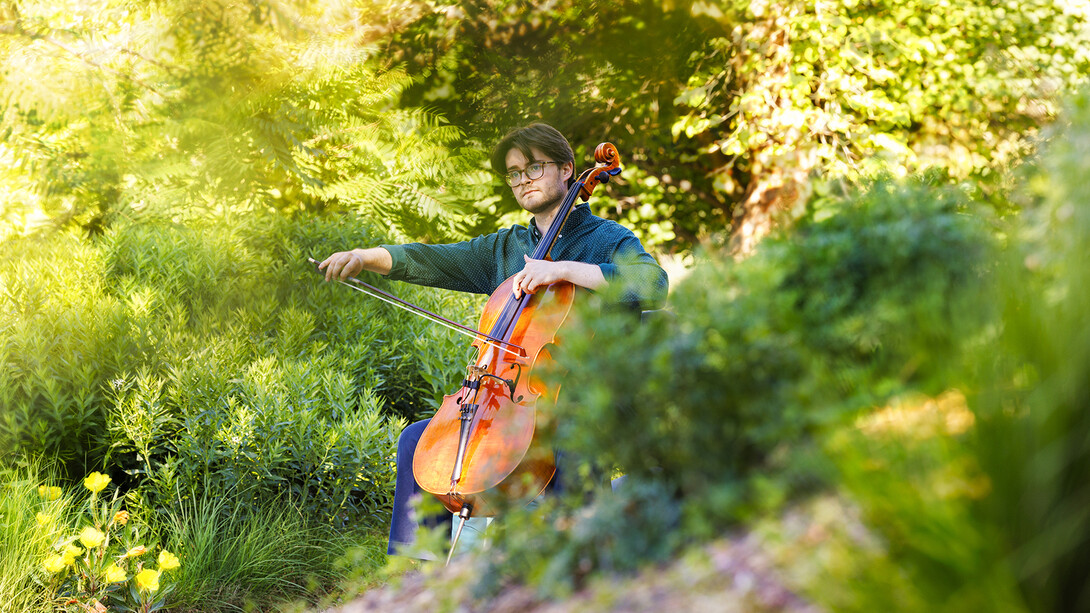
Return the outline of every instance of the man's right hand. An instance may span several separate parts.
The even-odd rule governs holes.
[[[384,275],[389,274],[392,267],[392,259],[388,251],[380,247],[367,249],[357,249],[333,253],[318,265],[319,270],[325,270],[325,280],[344,280],[350,277],[354,277],[364,270],[378,273]]]

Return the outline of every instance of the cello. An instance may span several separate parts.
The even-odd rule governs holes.
[[[417,443],[411,470],[420,489],[430,493],[461,520],[449,550],[452,556],[467,518],[495,515],[507,500],[529,500],[542,493],[557,472],[552,451],[542,441],[537,422],[537,402],[544,399],[555,403],[558,388],[545,385],[538,370],[551,360],[550,349],[556,342],[556,333],[569,315],[576,296],[574,284],[560,281],[514,298],[512,277],[507,279],[491,294],[476,329],[454,323],[353,278],[337,281],[471,336],[475,358],[467,365],[465,378],[457,392],[446,396]],[[594,150],[596,165],[572,183],[551,224],[530,257],[537,260],[551,259],[550,254],[577,199],[588,200],[595,187],[620,173],[619,154],[611,143],[603,143]]]
[[[465,521],[472,516],[493,516],[506,500],[530,500],[542,493],[557,471],[552,451],[537,435],[537,402],[543,398],[554,403],[558,389],[550,389],[535,372],[551,360],[550,347],[556,343],[556,334],[569,315],[575,299],[575,286],[569,282],[558,282],[516,298],[512,292],[513,278],[508,278],[492,293],[483,310],[478,329],[487,332],[472,342],[476,358],[466,367],[466,375],[459,390],[447,396],[421,436],[413,458],[413,473],[420,489],[434,495],[450,512],[458,514],[460,522],[449,552],[453,553]],[[595,151],[596,166],[586,171],[570,186],[556,218],[529,257],[540,260],[551,259],[550,253],[577,199],[588,200],[595,187],[621,172],[618,150],[610,143],[601,143]]]

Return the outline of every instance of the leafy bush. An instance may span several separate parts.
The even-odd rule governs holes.
[[[569,588],[592,569],[623,570],[664,557],[686,542],[716,535],[729,526],[778,511],[788,501],[835,482],[835,460],[823,448],[826,434],[907,391],[935,394],[948,388],[963,345],[980,335],[989,316],[976,301],[987,280],[991,240],[988,226],[963,212],[965,201],[957,192],[916,183],[879,182],[831,215],[828,210],[804,220],[793,234],[763,243],[760,252],[743,262],[709,257],[671,295],[673,315],[639,324],[626,315],[595,316],[588,312],[565,331],[557,357],[564,384],[556,410],[556,445],[583,462],[565,470],[623,470],[628,477],[620,492],[583,509],[584,497],[598,487],[593,479],[555,508],[552,518],[504,533],[496,576],[514,575],[538,581],[543,591]],[[532,564],[530,552],[544,554]]]
[[[1020,172],[1014,200],[1022,206],[1019,218],[1001,227],[1011,243],[995,264],[994,284],[980,294],[975,307],[995,314],[995,322],[970,344],[964,370],[941,353],[935,360],[950,370],[950,382],[958,387],[933,398],[903,396],[851,426],[829,434],[823,448],[836,466],[837,483],[859,508],[863,521],[882,543],[879,559],[850,551],[834,556],[806,587],[814,599],[836,610],[991,610],[1030,611],[1084,610],[1090,603],[1084,572],[1090,562],[1090,533],[1085,476],[1090,468],[1090,422],[1087,404],[1090,366],[1090,280],[1084,260],[1090,245],[1090,193],[1083,178],[1088,171],[1086,144],[1090,129],[1090,93],[1084,92],[1069,103],[1066,116],[1050,130],[1039,158]],[[857,589],[836,594],[822,588],[849,578]]]
[[[982,284],[989,237],[982,223],[960,212],[960,198],[953,192],[916,185],[877,184],[833,216],[805,220],[793,235],[768,241],[754,257],[741,262],[712,259],[701,265],[674,292],[671,299],[676,316],[637,326],[620,318],[591,320],[565,337],[565,399],[559,408],[560,439],[565,446],[623,468],[629,475],[670,481],[687,497],[702,497],[721,489],[716,513],[732,515],[756,493],[739,490],[749,475],[788,465],[791,449],[804,444],[810,434],[905,390],[942,391],[948,367],[962,339],[978,330],[977,309],[966,308]]]
[[[996,313],[995,323],[971,343],[965,372],[943,358],[956,389],[933,398],[905,396],[827,437],[823,448],[837,469],[837,485],[850,498],[881,546],[865,555],[824,544],[818,557],[828,560],[803,588],[816,601],[835,610],[975,610],[1044,611],[1085,609],[1090,599],[1084,583],[1090,528],[1085,511],[1087,491],[1083,483],[1088,468],[1087,373],[1090,369],[1087,276],[1084,262],[1090,239],[1086,202],[1090,196],[1081,178],[1087,171],[1085,139],[1090,130],[1090,99],[1085,92],[1070,103],[1067,116],[1051,129],[1040,157],[1019,173],[1020,184],[1013,200],[1023,206],[1017,221],[1001,226],[1011,245],[996,262],[995,284],[980,295],[977,307]],[[855,590],[830,592],[823,586],[850,581]]]
[[[8,456],[21,450],[57,458],[62,466],[67,462],[80,463],[69,472],[72,479],[86,475],[84,460],[103,457],[107,444],[98,434],[103,430],[105,413],[102,383],[114,377],[130,363],[130,355],[155,355],[148,333],[155,328],[132,330],[129,314],[135,307],[107,295],[103,287],[104,264],[98,250],[70,235],[57,235],[50,240],[30,238],[6,244],[6,256],[0,263],[4,292],[0,299],[0,407],[0,455]]]
[[[260,216],[216,225],[182,227],[159,223],[119,225],[92,243],[67,235],[9,240],[13,256],[0,264],[4,284],[0,382],[4,454],[56,456],[71,478],[102,467],[107,458],[125,470],[114,475],[124,489],[138,488],[130,502],[151,511],[203,488],[246,494],[266,501],[289,495],[313,518],[383,522],[392,478],[392,446],[402,418],[426,415],[458,374],[463,343],[413,317],[337,286],[324,284],[305,259],[350,246],[380,242],[366,225],[303,216],[296,220]],[[405,298],[464,319],[471,303],[418,288],[398,289]],[[422,338],[430,352],[409,351]]]

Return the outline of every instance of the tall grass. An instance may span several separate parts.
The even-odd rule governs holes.
[[[167,547],[173,547],[182,561],[173,603],[181,611],[221,611],[269,604],[279,600],[302,597],[312,600],[340,581],[347,568],[342,561],[353,544],[364,537],[334,530],[326,524],[308,521],[301,511],[288,503],[256,509],[227,504],[233,497],[206,492],[179,504],[178,508],[166,515],[160,530]]]
[[[353,595],[376,583],[379,571],[385,563],[384,541],[373,529],[358,531],[335,529],[328,523],[310,521],[297,507],[287,504],[254,509],[234,504],[235,498],[222,492],[207,491],[159,514],[161,518],[142,542],[148,545],[158,542],[177,552],[183,564],[170,575],[176,586],[167,603],[169,610],[211,612],[290,606],[306,607]],[[39,495],[39,486],[58,482],[52,472],[34,463],[0,471],[0,613],[44,613],[54,611],[49,584],[50,576],[41,565],[58,539],[70,533],[77,506],[75,494],[65,492],[53,501]]]
[[[47,594],[35,583],[35,576],[42,573],[42,561],[49,551],[54,531],[54,522],[39,522],[38,512],[55,518],[63,516],[71,500],[64,496],[52,501],[43,500],[38,494],[37,487],[45,481],[41,467],[32,464],[0,471],[0,613],[30,613],[52,611]]]

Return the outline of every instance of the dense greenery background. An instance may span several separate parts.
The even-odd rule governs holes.
[[[491,143],[510,127],[541,119],[567,133],[583,166],[599,141],[617,143],[626,170],[590,201],[597,213],[630,225],[663,261],[687,265],[670,298],[672,315],[648,324],[593,318],[574,328],[560,361],[567,374],[557,436],[599,473],[626,472],[629,484],[614,498],[576,494],[499,526],[485,595],[509,581],[527,581],[552,594],[579,586],[593,573],[630,570],[741,525],[761,525],[778,538],[781,564],[800,570],[803,548],[776,519],[788,507],[831,504],[863,527],[835,523],[791,588],[833,609],[1070,610],[1085,606],[1086,475],[1086,246],[1087,97],[1078,87],[1090,67],[1090,6],[1085,0],[951,3],[943,0],[521,2],[166,0],[156,2],[0,0],[0,455],[6,478],[5,545],[34,523],[34,487],[45,480],[75,487],[89,471],[103,470],[151,535],[185,553],[174,606],[246,603],[324,591],[375,560],[389,510],[393,442],[405,421],[428,415],[461,374],[465,345],[451,334],[318,278],[305,258],[387,241],[463,239],[525,218],[486,166]],[[43,536],[0,560],[0,600],[47,609],[38,562],[53,544]],[[471,325],[479,299],[398,285],[397,295]],[[272,526],[293,536],[284,558],[250,549]],[[276,581],[287,568],[312,568],[317,586]],[[844,593],[822,591],[829,580],[859,586]],[[256,558],[241,575],[223,561]]]

